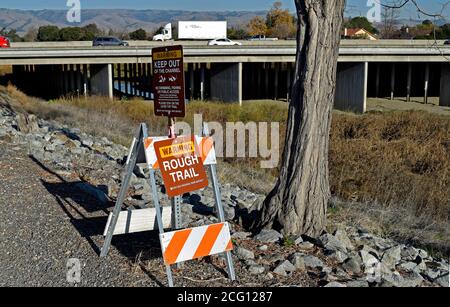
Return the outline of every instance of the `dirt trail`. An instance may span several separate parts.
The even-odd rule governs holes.
[[[128,257],[120,253],[114,247],[108,260],[99,259],[97,253],[103,241],[101,234],[106,221],[106,208],[99,208],[95,201],[79,192],[70,182],[66,182],[27,155],[26,147],[0,142],[0,244],[2,248],[0,252],[0,286],[74,286],[67,279],[67,261],[71,258],[79,259],[82,267],[80,286],[158,286],[151,278],[134,274]]]

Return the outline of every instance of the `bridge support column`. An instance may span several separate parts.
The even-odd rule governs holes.
[[[448,63],[443,63],[441,69],[440,91],[440,96],[439,105],[441,106],[445,106],[450,107],[450,64]]]
[[[243,63],[211,63],[211,96],[212,100],[227,102],[237,102],[242,105],[243,89]]]
[[[411,101],[411,92],[412,74],[412,63],[408,63],[407,82],[407,95],[406,99],[408,103],[409,102]]]
[[[113,77],[112,64],[107,64],[105,65],[90,65],[91,73],[91,80],[90,78],[91,86],[91,94],[101,96],[106,96],[112,99],[113,97]]]
[[[200,63],[200,97],[201,101],[204,101],[205,99],[205,68],[206,64],[202,63],[201,65]]]
[[[424,103],[427,104],[428,104],[428,97],[429,81],[430,69],[430,65],[431,64],[427,63],[425,69],[425,78],[424,95]]]
[[[395,94],[395,90],[396,72],[396,68],[395,63],[392,64],[391,77],[391,94],[390,99],[393,100],[394,100]]]
[[[352,111],[358,113],[363,113],[366,111],[367,95],[368,73],[368,63],[338,63],[337,79],[335,101],[335,108],[344,111]]]

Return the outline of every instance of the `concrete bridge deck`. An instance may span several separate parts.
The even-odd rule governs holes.
[[[52,47],[17,47],[9,49],[0,50],[0,65],[43,65],[66,64],[103,64],[126,63],[151,63],[151,53],[152,47],[141,46],[125,47],[65,47],[56,46]],[[342,44],[340,48],[339,57],[339,62],[450,62],[450,47],[442,45],[392,45],[357,44],[353,45]],[[288,44],[246,45],[234,47],[219,47],[197,46],[188,44],[185,48],[186,63],[217,63],[272,62],[295,62],[296,44]]]
[[[151,86],[152,70],[151,49],[156,46],[179,44],[185,45],[185,65],[187,96],[191,99],[209,99],[230,102],[241,102],[245,99],[275,99],[284,97],[288,99],[293,79],[296,45],[296,41],[254,42],[242,42],[243,46],[233,47],[216,47],[206,46],[206,42],[171,42],[162,43],[150,42],[130,42],[130,47],[112,48],[92,47],[90,42],[24,43],[14,43],[11,49],[0,50],[0,65],[13,65],[14,78],[17,83],[36,91],[36,95],[42,94],[45,90],[48,97],[56,97],[73,93],[114,96],[114,91],[119,94],[151,98]],[[443,41],[381,41],[343,40],[340,47],[335,105],[337,109],[366,112],[367,97],[401,97],[422,96],[426,103],[429,96],[440,97],[440,106],[450,106],[450,46],[444,46]]]

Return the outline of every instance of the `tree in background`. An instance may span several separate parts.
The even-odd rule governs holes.
[[[96,37],[104,35],[104,31],[98,28],[99,27],[95,24],[88,24],[82,28],[85,33],[84,35],[84,39],[82,40],[91,41]]]
[[[255,16],[255,17],[251,19],[247,26],[248,29],[248,33],[250,36],[265,35],[267,34],[268,28],[266,22],[263,17],[259,16]]]
[[[84,40],[85,36],[85,31],[82,29],[78,27],[65,27],[67,28],[62,28],[59,32],[59,40],[62,41],[80,41]]]
[[[397,10],[397,9],[390,7],[385,6],[383,7],[382,16],[382,24],[380,30],[381,38],[386,39],[393,39],[397,37],[398,37],[397,21],[399,18],[399,14]]]
[[[17,33],[16,29],[13,29],[7,30],[4,28],[0,30],[0,35],[5,36],[12,42],[20,42],[24,40],[17,34]]]
[[[282,2],[275,2],[272,7],[267,14],[266,20],[267,30],[267,36],[277,37],[281,39],[285,39],[295,37],[296,31],[295,18],[291,14],[288,9],[283,9],[283,5]]]
[[[33,42],[37,41],[38,37],[38,29],[34,27],[30,27],[32,28],[29,28],[23,38],[24,41],[27,42]]]
[[[60,38],[59,28],[56,26],[49,25],[47,26],[42,26],[38,29],[38,33],[37,37],[38,41],[44,42],[53,41],[58,41]]]
[[[445,24],[438,29],[436,31],[436,38],[439,39],[450,39],[450,23],[446,24]]]
[[[140,28],[140,29],[134,31],[130,33],[129,34],[130,39],[133,40],[147,40],[148,36],[146,31],[144,29]]]
[[[344,26],[346,28],[353,28],[364,29],[369,32],[373,34],[377,34],[379,32],[378,31],[369,20],[365,17],[354,17],[345,23]]]
[[[240,27],[232,27],[227,29],[227,37],[234,40],[242,40],[246,39],[249,35],[249,32],[248,32],[244,29]]]

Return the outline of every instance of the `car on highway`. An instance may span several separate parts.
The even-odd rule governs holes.
[[[447,39],[444,43],[444,45],[450,45],[450,38],[448,41]]]
[[[208,42],[208,46],[241,46],[242,44],[243,43],[233,41],[227,38],[222,38],[220,39],[215,39]]]
[[[126,42],[120,39],[113,37],[98,37],[93,40],[93,45],[94,47],[101,46],[129,46],[128,42]]]
[[[0,48],[10,48],[10,41],[7,37],[1,36],[0,37]]]

